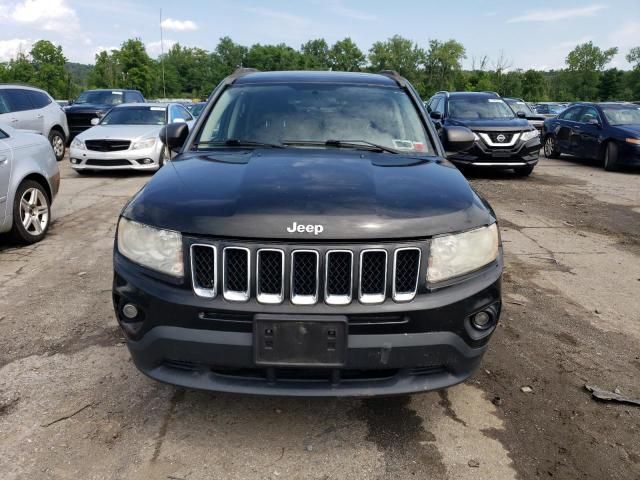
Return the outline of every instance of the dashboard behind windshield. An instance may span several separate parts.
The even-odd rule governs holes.
[[[163,107],[122,107],[111,110],[102,120],[100,125],[162,125],[166,124],[166,115],[167,109]]]
[[[514,114],[510,107],[501,99],[497,98],[477,97],[451,97],[449,100],[449,117],[454,118],[468,120],[484,120],[507,119],[514,118]]]
[[[88,91],[82,93],[74,103],[79,104],[88,103],[86,104],[114,105],[123,104],[123,92],[99,91]]]
[[[271,144],[280,144],[290,142],[315,142],[322,144],[328,141],[354,141],[369,142],[402,152],[433,155],[435,150],[429,141],[415,106],[404,90],[398,88],[378,87],[368,85],[299,83],[295,84],[237,85],[224,91],[209,114],[196,142],[202,146],[210,142],[218,143],[234,139]]]

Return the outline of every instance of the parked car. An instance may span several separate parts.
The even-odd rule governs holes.
[[[517,115],[521,112],[530,124],[541,134],[545,118],[547,118],[536,113],[530,108],[529,104],[522,99],[518,98],[504,97],[505,102],[509,105],[516,114]]]
[[[270,395],[337,396],[399,394],[444,388],[466,379],[478,366],[500,315],[500,282],[503,260],[495,214],[445,156],[445,151],[413,87],[399,75],[331,72],[239,72],[226,79],[212,94],[211,105],[192,130],[185,124],[167,124],[160,136],[178,156],[156,174],[126,206],[119,221],[114,252],[113,306],[137,368],[154,379],[191,388]],[[444,126],[442,137],[449,151],[469,148],[474,135],[462,126]]]
[[[207,103],[208,102],[196,102],[198,103],[194,103],[186,105],[186,106],[189,111],[195,118],[199,117]]]
[[[43,90],[21,85],[1,84],[0,89],[0,124],[8,125],[14,128],[35,131],[48,138],[57,159],[61,161],[65,154],[66,142],[69,132],[65,113],[49,94]]]
[[[536,105],[535,109],[537,114],[542,115],[547,118],[554,117],[563,112],[567,108],[566,105],[547,103],[541,103]]]
[[[530,176],[538,160],[541,143],[538,131],[524,118],[524,114],[518,116],[496,92],[449,92],[443,91],[437,93],[429,100],[428,111],[437,129],[444,133],[443,127],[452,126],[465,126],[473,131],[476,139],[473,145],[469,149],[451,154],[448,158],[460,168],[475,167],[498,169],[513,169],[518,176]]]
[[[94,126],[75,137],[71,144],[70,153],[71,167],[80,173],[95,170],[115,170],[122,169],[145,170],[156,170],[163,166],[169,158],[169,154],[158,137],[161,128],[168,123],[180,122],[192,125],[193,117],[181,104],[173,103],[166,104],[154,103],[135,103],[133,104],[124,104],[114,107],[100,120],[93,119]]]
[[[38,242],[46,235],[51,219],[50,206],[59,189],[60,175],[56,158],[47,139],[41,135],[22,131],[5,125],[0,125],[0,233],[9,233],[13,240],[28,244]]]
[[[545,155],[550,158],[559,158],[561,154],[569,154],[584,158],[601,160],[606,170],[616,170],[622,166],[640,166],[640,106],[630,103],[602,102],[604,103],[585,103],[573,105],[556,117],[545,121],[543,132]]]
[[[70,130],[70,139],[92,127],[91,121],[95,118],[102,118],[112,107],[125,103],[144,103],[145,100],[142,94],[137,90],[109,89],[84,90],[65,110]]]

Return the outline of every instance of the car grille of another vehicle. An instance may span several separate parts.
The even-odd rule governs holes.
[[[94,118],[98,118],[98,114],[93,112],[89,113],[67,113],[67,119],[69,127],[75,130],[82,130],[87,129],[91,127],[91,120]]]
[[[194,292],[198,297],[213,298],[221,294],[224,300],[242,302],[254,298],[261,304],[280,304],[286,300],[296,305],[312,305],[322,302],[329,305],[346,305],[356,299],[363,304],[379,304],[390,298],[397,302],[411,301],[416,296],[421,270],[422,248],[426,242],[417,245],[335,248],[324,246],[320,247],[231,244],[224,242],[195,242],[190,247],[191,280]]]
[[[124,159],[87,159],[85,163],[86,166],[129,166],[132,164],[128,160]]]
[[[121,151],[129,149],[131,142],[127,140],[104,140],[87,140],[84,142],[87,149],[92,151],[107,152],[117,151]]]

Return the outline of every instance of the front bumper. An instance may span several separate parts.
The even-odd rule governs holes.
[[[310,321],[315,314],[343,315],[348,318],[346,362],[339,368],[268,368],[256,366],[253,335],[254,315],[268,313],[278,315],[301,314],[304,307],[289,305],[261,305],[253,301],[238,303],[221,300],[213,306],[209,300],[196,297],[188,285],[164,280],[127,260],[116,252],[114,256],[114,306],[118,320],[125,333],[129,350],[137,368],[149,377],[164,382],[189,388],[251,394],[299,396],[364,396],[402,394],[446,388],[465,380],[477,369],[499,319],[502,258],[465,281],[418,297],[412,302],[399,304],[389,301],[379,305],[361,305],[354,301],[351,305],[338,307],[319,304],[306,310]],[[471,315],[484,310],[494,312],[490,327],[480,332],[471,325]],[[128,323],[122,313],[122,306],[130,302],[139,308],[141,321]],[[395,324],[384,320],[399,317],[403,321]]]
[[[640,166],[640,145],[636,145],[626,142],[619,142],[618,153],[618,157],[617,161],[619,165],[626,166],[635,167]]]
[[[491,167],[501,169],[515,168],[536,165],[538,162],[540,149],[542,145],[539,136],[524,142],[519,142],[512,147],[488,147],[482,140],[477,140],[469,150],[452,154],[447,157],[451,162],[458,165],[469,166]]]
[[[126,150],[110,152],[104,152],[75,148],[71,148],[69,154],[71,167],[76,170],[132,170],[153,171],[159,169],[159,151],[155,146],[150,148],[131,150]]]

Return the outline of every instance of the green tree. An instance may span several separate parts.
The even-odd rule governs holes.
[[[116,80],[120,87],[138,89],[146,96],[151,96],[153,92],[153,88],[154,84],[157,79],[157,73],[154,68],[154,63],[147,53],[144,45],[139,38],[126,40],[119,50],[114,52],[114,54],[121,69],[122,78]]]
[[[567,78],[574,99],[585,100],[595,100],[598,96],[598,88],[601,72],[604,68],[611,60],[618,50],[616,47],[605,50],[600,49],[591,42],[587,42],[576,46],[568,55],[565,61],[569,74]]]
[[[56,46],[46,40],[40,40],[34,43],[30,52],[32,66],[34,71],[31,83],[45,90],[56,98],[67,98],[71,92],[68,91],[69,81],[69,77],[65,69],[66,58],[64,57],[61,46]]]
[[[301,59],[300,67],[305,70],[327,70],[330,68],[329,47],[327,43],[324,39],[316,39],[308,41],[300,47]]]
[[[640,100],[640,47],[633,47],[626,56],[627,61],[633,65],[633,70],[626,75],[625,82],[627,85],[628,97],[634,100]]]
[[[89,83],[92,87],[101,88],[113,88],[119,85],[119,81],[122,77],[122,69],[118,62],[115,52],[101,51],[95,55],[95,64],[89,76]]]
[[[547,99],[548,83],[545,77],[541,72],[531,69],[524,72],[522,80],[522,98],[528,101],[543,101]]]
[[[601,101],[618,100],[622,100],[624,93],[624,72],[615,68],[605,70],[602,74],[599,85],[599,98]]]
[[[349,37],[336,42],[329,51],[329,59],[331,69],[337,71],[360,71],[365,63],[365,55]]]
[[[284,44],[272,45],[267,45],[255,44],[249,50],[247,54],[247,67],[256,68],[263,71],[286,70],[293,70],[297,69],[300,63],[300,53],[291,47]]]
[[[429,41],[429,48],[426,53],[425,68],[426,79],[425,88],[429,94],[433,93],[440,90],[452,90],[459,79],[462,68],[462,60],[466,58],[466,52],[464,46],[460,43],[451,39],[444,42],[433,39]]]
[[[404,38],[398,35],[396,35],[383,42],[375,42],[369,51],[368,57],[371,70],[375,72],[383,70],[395,70],[410,81],[418,88],[418,83],[422,81],[422,76],[423,66],[426,60],[426,55],[425,51],[412,41]]]

